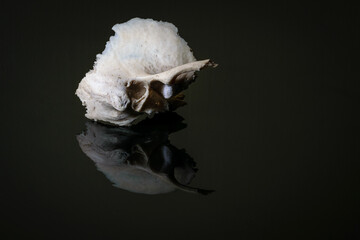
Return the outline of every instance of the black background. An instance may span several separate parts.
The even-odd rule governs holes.
[[[355,239],[360,237],[359,176],[360,145],[359,128],[360,77],[359,72],[359,8],[339,2],[333,5],[300,2],[284,3],[245,3],[168,1],[164,2],[112,1],[34,2],[22,3],[14,1],[11,6],[1,3],[1,120],[1,236],[11,239],[34,236],[49,239],[58,238],[137,239],[141,238],[162,239],[229,239],[231,235],[243,239]],[[141,195],[115,188],[83,153],[79,147],[75,136],[85,129],[84,109],[74,93],[80,80],[92,66],[97,53],[101,52],[112,33],[111,27],[135,17],[150,18],[171,22],[177,26],[180,34],[194,51],[196,59],[210,58],[219,64],[218,68],[204,70],[186,93],[188,105],[176,112],[185,118],[187,128],[171,135],[170,140],[177,148],[184,148],[194,158],[200,170],[191,185],[217,190],[208,197],[179,191],[162,195]]]

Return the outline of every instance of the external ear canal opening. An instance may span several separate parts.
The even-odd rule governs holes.
[[[147,87],[144,82],[136,81],[132,81],[127,88],[127,93],[130,100],[132,109],[138,112],[140,112],[141,109],[144,101],[145,101],[148,96],[148,91]]]
[[[167,101],[165,100],[163,96],[156,91],[151,88],[150,87],[148,97],[145,99],[141,108],[140,111],[150,114],[153,112],[161,112],[166,111],[169,109]]]
[[[146,92],[146,88],[144,83],[139,81],[132,81],[127,88],[127,92],[128,96],[131,100],[132,102],[137,100],[141,98]]]

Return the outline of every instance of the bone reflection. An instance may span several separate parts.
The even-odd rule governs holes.
[[[213,191],[196,188],[189,186],[197,171],[196,164],[192,158],[182,148],[181,150],[170,144],[169,135],[186,127],[181,116],[173,112],[156,115],[156,116],[130,128],[120,127],[112,127],[88,121],[86,124],[86,131],[76,137],[82,150],[87,156],[95,162],[97,169],[103,173],[112,182],[114,186],[131,192],[147,194],[158,194],[171,192],[178,189],[188,192],[207,194]]]

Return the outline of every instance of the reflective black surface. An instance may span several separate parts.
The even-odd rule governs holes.
[[[359,68],[359,8],[339,2],[335,5],[299,2],[277,4],[241,1],[238,5],[221,2],[146,2],[102,1],[36,2],[30,1],[25,3],[13,2],[9,5],[1,4],[1,63],[0,67],[1,105],[1,218],[0,231],[1,239],[27,239],[31,237],[42,239],[229,239],[236,235],[238,239],[358,239],[360,234],[359,180],[360,158],[359,106],[360,101]],[[110,28],[116,23],[123,22],[135,16],[152,18],[172,22],[178,27],[181,36],[189,43],[197,59],[210,58],[220,65],[215,69],[205,69],[185,93],[188,105],[176,111],[186,125],[152,129],[116,129],[92,123],[83,118],[85,111],[74,93],[80,80],[92,66],[96,55],[104,49],[105,43],[113,33]],[[172,191],[161,194],[136,193],[121,188],[96,161],[84,154],[78,140],[79,136],[89,137],[95,133],[96,137],[90,138],[97,147],[104,147],[105,152],[123,153],[133,156],[141,148],[145,152],[147,138],[152,143],[149,149],[158,155],[145,154],[129,160],[128,165],[144,169],[166,180],[173,175],[178,183],[194,188],[216,190],[210,194],[193,194],[168,185]],[[171,159],[170,168],[163,168],[165,159]],[[181,170],[184,177],[176,177],[176,167]],[[199,170],[194,178],[194,161]],[[148,163],[143,162],[145,156],[150,156]],[[119,168],[120,162],[109,162]],[[139,133],[142,137],[134,137],[133,132]]]
[[[178,149],[170,143],[168,139],[171,132],[184,128],[183,118],[173,112],[159,114],[136,125],[131,127],[108,126],[88,121],[86,124],[86,131],[77,136],[78,141],[81,148],[86,155],[95,162],[98,170],[102,172],[116,187],[127,190],[131,192],[147,194],[158,194],[171,192],[177,189],[192,193],[209,194],[213,190],[208,190],[196,188],[189,186],[197,171],[196,164],[184,149]]]

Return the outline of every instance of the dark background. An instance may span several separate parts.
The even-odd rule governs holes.
[[[163,3],[148,1],[141,3],[137,1],[19,2],[14,1],[11,6],[1,3],[1,144],[1,236],[7,239],[37,237],[48,239],[58,238],[137,239],[228,239],[232,236],[242,239],[355,239],[360,237],[359,176],[360,165],[359,108],[360,99],[359,48],[359,7],[339,3],[332,5],[300,2],[284,3],[245,3],[168,1]],[[191,185],[216,190],[207,196],[186,193],[181,191],[155,196],[131,193],[114,187],[81,150],[75,136],[85,129],[84,109],[74,93],[80,80],[92,66],[97,53],[101,53],[112,32],[111,28],[114,24],[124,22],[134,17],[150,18],[171,22],[177,26],[180,34],[194,51],[196,59],[210,58],[219,64],[218,68],[204,70],[186,93],[188,105],[176,112],[183,116],[188,127],[170,136],[171,144],[184,149],[194,158],[200,170]]]

